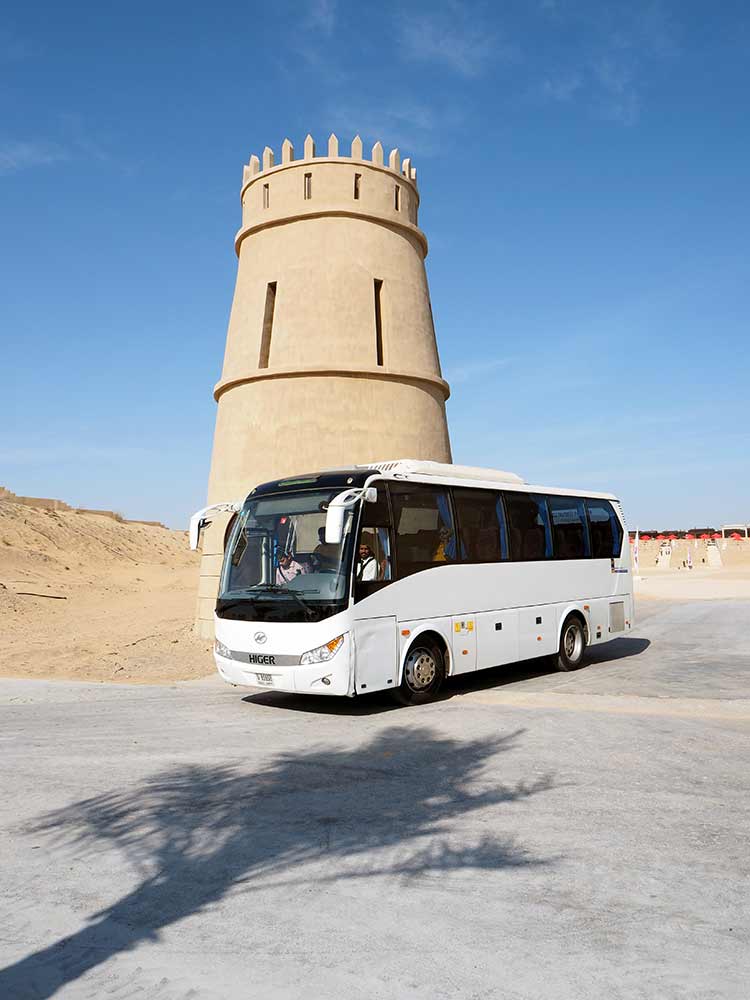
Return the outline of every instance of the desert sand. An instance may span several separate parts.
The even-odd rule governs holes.
[[[41,509],[0,498],[0,676],[70,679],[115,682],[161,683],[209,676],[214,670],[210,645],[193,634],[199,563],[198,555],[189,551],[185,532],[72,510]],[[709,566],[705,543],[675,542],[670,567],[656,566],[659,542],[640,543],[640,573],[634,583],[639,600],[699,600],[750,597],[750,542],[718,543],[723,565]],[[690,545],[693,569],[682,568]]]
[[[744,598],[750,598],[750,541],[720,540],[714,547],[701,540],[678,540],[671,543],[671,556],[668,565],[657,565],[657,557],[661,548],[660,541],[640,542],[640,566],[634,582],[635,592],[639,599],[702,600]],[[709,550],[714,549],[714,558],[717,553],[722,565],[712,565]],[[693,567],[688,569],[688,553]]]
[[[214,667],[209,645],[195,637],[192,630],[196,604],[198,557],[188,549],[187,533],[149,525],[123,522],[94,514],[39,509],[0,499],[0,675],[9,676],[151,683],[195,678],[213,673]]]

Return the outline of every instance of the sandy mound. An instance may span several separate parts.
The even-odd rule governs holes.
[[[147,682],[195,678],[214,671],[209,645],[191,634],[196,599],[198,556],[188,550],[186,533],[89,514],[39,509],[0,499],[0,675]]]

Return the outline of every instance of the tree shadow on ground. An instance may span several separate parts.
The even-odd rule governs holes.
[[[248,891],[273,884],[320,883],[385,876],[416,877],[426,873],[466,869],[495,870],[550,863],[551,859],[535,858],[513,837],[488,836],[466,844],[453,827],[464,815],[484,809],[494,826],[501,818],[497,811],[505,804],[528,799],[553,787],[551,776],[504,785],[490,779],[484,769],[494,757],[517,747],[522,730],[501,737],[457,741],[440,736],[428,728],[390,728],[354,749],[312,746],[302,754],[279,754],[253,773],[238,766],[191,765],[158,773],[138,785],[80,801],[44,816],[23,832],[50,835],[58,850],[113,845],[123,850],[141,879],[129,892],[89,918],[86,927],[0,970],[0,996],[28,1000],[45,999],[117,954],[135,949],[143,941],[158,940],[160,930],[214,905],[231,892]]]

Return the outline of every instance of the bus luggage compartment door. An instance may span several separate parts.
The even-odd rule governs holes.
[[[355,672],[355,689],[357,693],[367,693],[396,687],[398,683],[398,657],[396,616],[389,616],[354,621]]]
[[[452,617],[452,636],[453,674],[457,674],[475,670],[477,663],[477,624],[475,616]]]
[[[523,660],[550,654],[557,650],[557,615],[554,607],[547,605],[519,609],[519,660]]]
[[[477,665],[479,669],[513,663],[519,660],[519,642],[518,629],[519,613],[517,609],[507,609],[503,611],[487,612],[477,615],[478,637],[478,660]]]

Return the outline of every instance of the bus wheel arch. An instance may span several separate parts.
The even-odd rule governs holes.
[[[438,695],[449,669],[449,648],[444,636],[434,629],[426,628],[412,637],[403,657],[400,668],[399,685],[393,692],[396,700],[405,705],[421,704],[432,700]]]
[[[556,669],[565,672],[578,669],[583,665],[589,638],[588,627],[585,617],[579,610],[575,609],[568,612],[563,619],[559,635],[558,652],[552,656]]]

